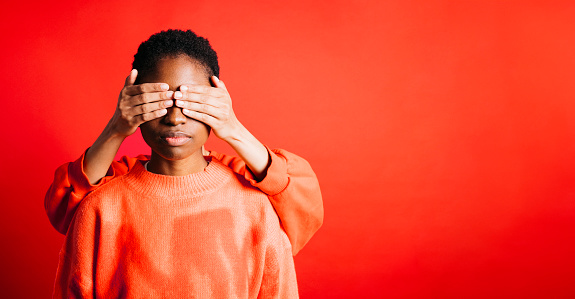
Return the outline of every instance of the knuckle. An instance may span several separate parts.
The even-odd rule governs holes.
[[[148,113],[143,114],[141,116],[142,120],[146,122],[147,121],[151,120],[152,119],[150,114]]]
[[[149,101],[149,95],[150,94],[144,93],[140,95],[140,103],[145,103]]]
[[[224,92],[220,89],[212,89],[212,94],[217,97],[222,97],[224,96]]]
[[[145,93],[150,92],[151,88],[152,89],[154,88],[150,86],[152,84],[146,83],[142,84],[139,85],[140,89],[140,92]]]

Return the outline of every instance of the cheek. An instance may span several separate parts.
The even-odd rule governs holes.
[[[140,125],[140,132],[143,139],[148,146],[152,149],[158,149],[162,147],[163,147],[163,145],[159,137],[159,135],[158,124],[154,124],[153,121],[149,121],[151,122],[147,122]]]
[[[189,122],[196,138],[200,138],[205,136],[205,138],[207,138],[211,132],[211,128],[205,124],[201,122],[191,119],[188,118],[188,122]]]
[[[156,135],[154,132],[154,131],[149,124],[150,123],[144,123],[140,125],[140,132],[144,140],[148,143],[153,140]]]

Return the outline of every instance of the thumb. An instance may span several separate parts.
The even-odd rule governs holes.
[[[215,87],[220,88],[221,88],[227,91],[227,89],[223,81],[219,80],[219,78],[215,76],[212,76],[212,82],[213,82]]]
[[[130,86],[134,84],[136,80],[138,72],[136,69],[132,69],[129,75],[126,79],[125,81],[125,85],[123,86]]]

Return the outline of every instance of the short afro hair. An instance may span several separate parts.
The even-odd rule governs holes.
[[[138,79],[154,71],[159,60],[168,57],[182,55],[186,55],[203,65],[208,76],[219,76],[219,67],[217,54],[212,48],[208,40],[197,35],[191,30],[184,31],[180,30],[169,29],[152,35],[148,40],[141,43],[134,57],[132,68],[138,70]]]

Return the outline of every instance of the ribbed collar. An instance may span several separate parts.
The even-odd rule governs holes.
[[[148,161],[140,161],[134,165],[133,169],[127,174],[122,177],[126,182],[128,187],[138,192],[151,197],[167,199],[173,199],[197,197],[212,192],[227,182],[232,177],[233,173],[230,169],[215,159],[213,159],[203,171],[183,176],[170,176],[152,173],[146,170],[143,163]]]

